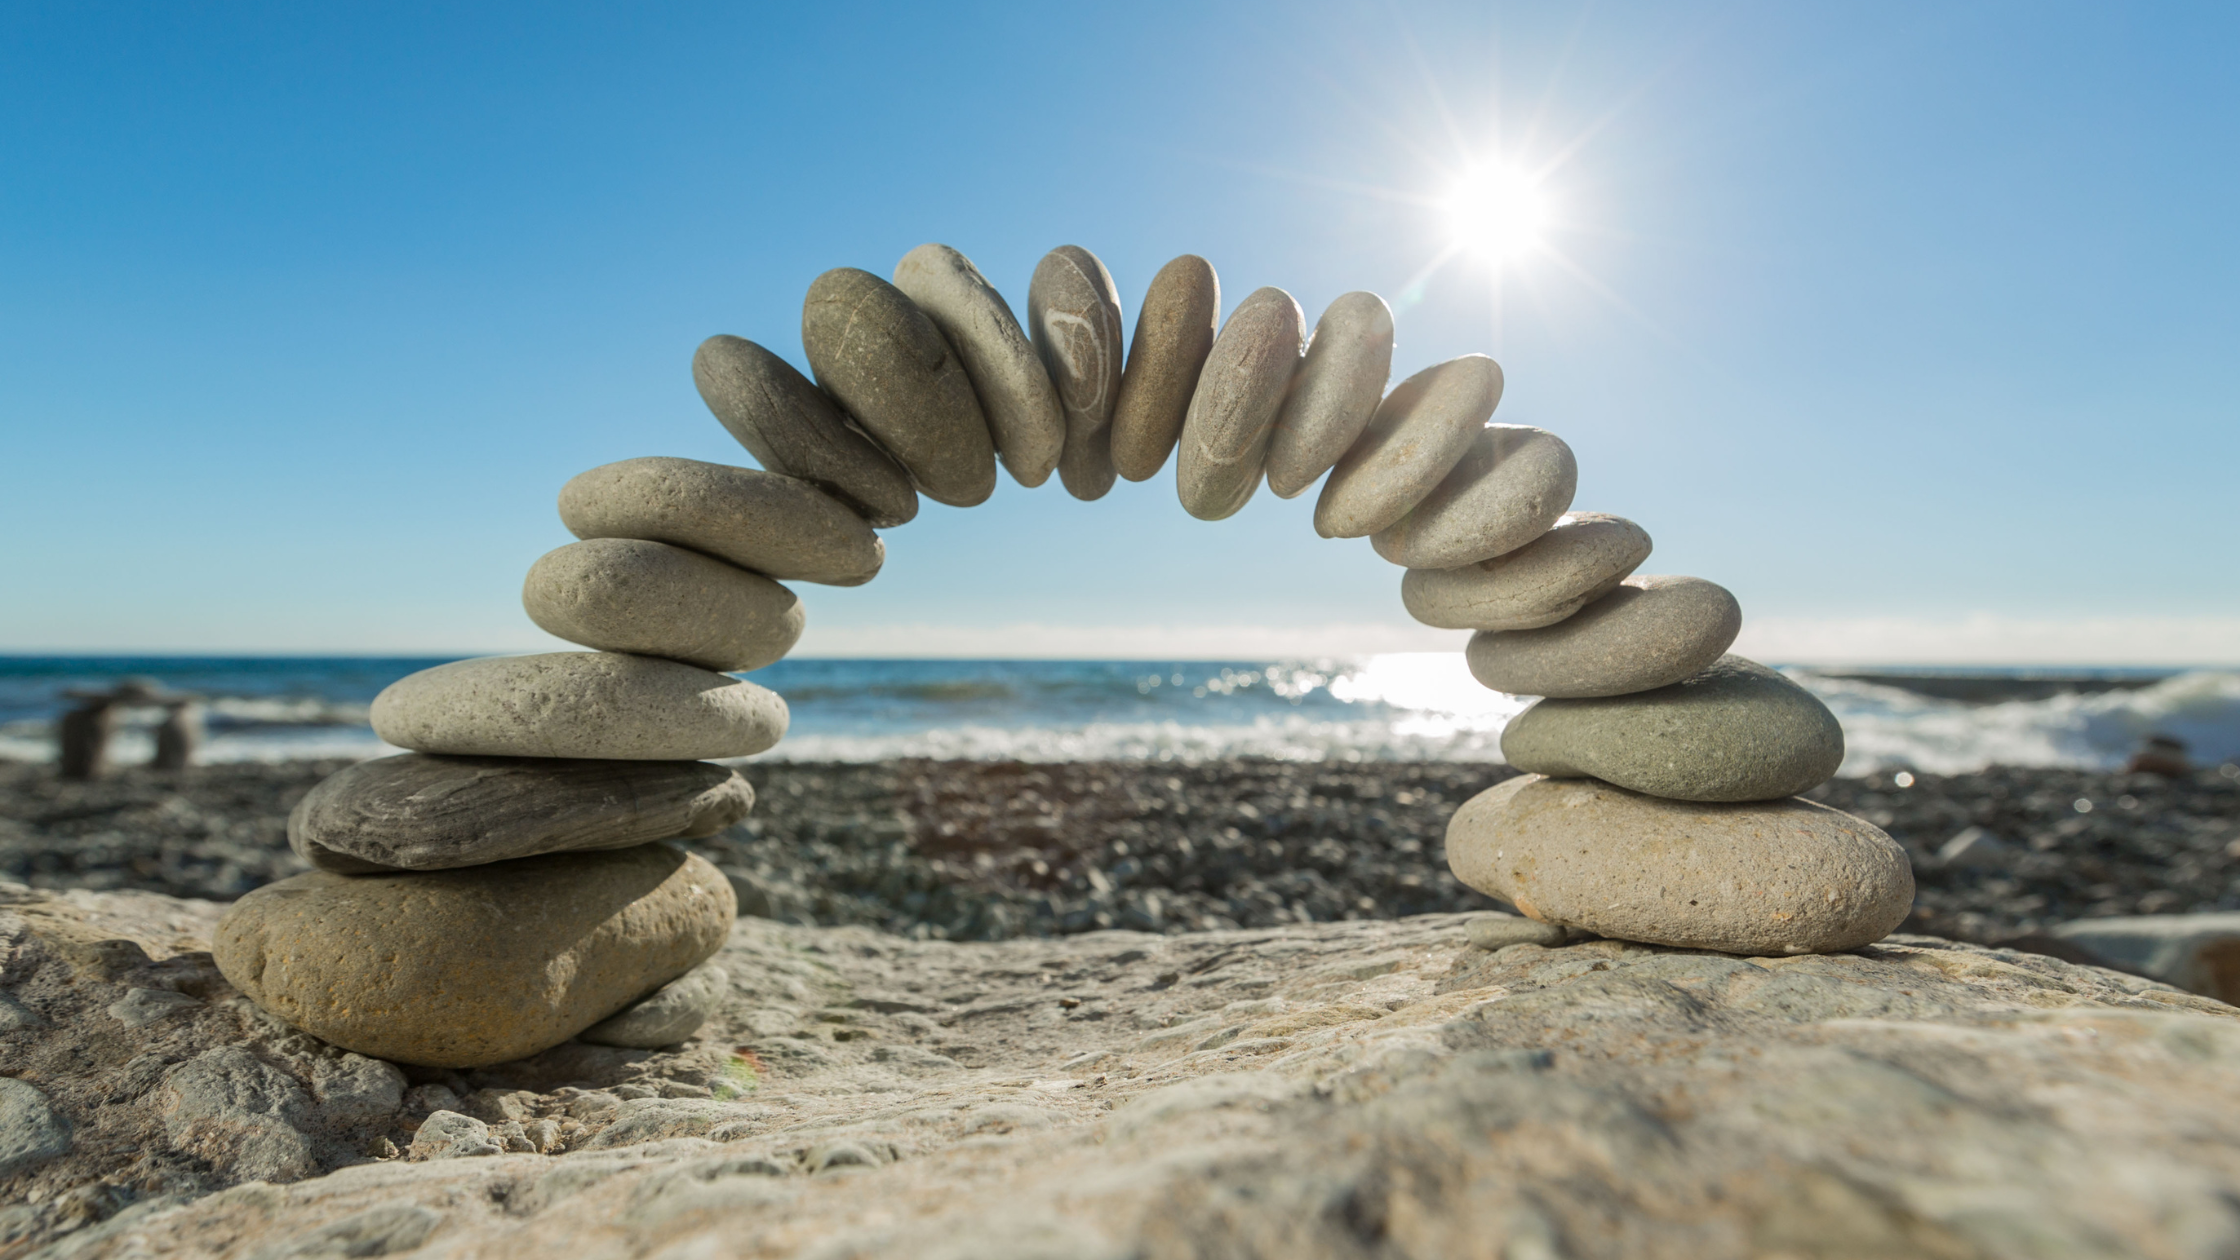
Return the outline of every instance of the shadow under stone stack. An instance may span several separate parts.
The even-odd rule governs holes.
[[[1904,852],[1868,823],[1795,797],[1830,778],[1842,758],[1842,730],[1818,700],[1767,668],[1726,653],[1742,622],[1731,594],[1697,577],[1631,576],[1651,551],[1645,531],[1617,516],[1569,512],[1578,474],[1570,448],[1544,429],[1491,423],[1504,378],[1493,359],[1473,354],[1425,368],[1386,393],[1395,339],[1390,307],[1370,292],[1338,297],[1307,336],[1300,305],[1281,288],[1255,290],[1222,322],[1213,267],[1186,254],[1158,273],[1125,356],[1119,293],[1100,259],[1076,245],[1053,250],[1034,271],[1026,328],[963,253],[929,244],[904,257],[891,283],[852,267],[819,275],[802,306],[802,341],[814,382],[771,351],[735,336],[710,337],[692,363],[701,397],[762,469],[662,457],[630,459],[581,473],[560,493],[561,520],[580,539],[535,563],[523,599],[537,625],[593,651],[460,661],[403,678],[374,702],[374,729],[409,754],[353,766],[316,787],[290,819],[290,841],[318,870],[250,893],[221,924],[216,958],[230,981],[279,1017],[348,1049],[431,1067],[482,1066],[532,1054],[573,1036],[627,1047],[671,1044],[693,1033],[729,983],[707,960],[727,938],[736,902],[718,871],[661,841],[708,835],[746,815],[753,793],[735,771],[709,762],[766,751],[786,732],[784,701],[732,676],[779,660],[801,636],[804,615],[786,580],[856,586],[880,572],[884,529],[912,520],[920,493],[955,507],[986,501],[1001,467],[1026,488],[1057,478],[1082,500],[1156,474],[1173,454],[1182,507],[1203,520],[1232,516],[1266,483],[1285,498],[1323,482],[1312,520],[1325,538],[1368,538],[1379,555],[1406,568],[1402,602],[1427,625],[1475,631],[1466,658],[1485,686],[1539,698],[1504,733],[1504,754],[1527,773],[1471,799],[1449,824],[1448,857],[1459,879],[1549,925],[1639,941],[1759,955],[1849,949],[1884,936],[1905,917],[1913,887]]]

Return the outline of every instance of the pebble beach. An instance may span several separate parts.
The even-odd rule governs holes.
[[[1019,762],[900,760],[860,763],[765,762],[744,767],[759,800],[747,820],[687,845],[731,876],[744,912],[799,923],[867,925],[910,936],[973,939],[1063,935],[1113,926],[1167,932],[1492,908],[1493,901],[1458,884],[1444,863],[1444,828],[1456,805],[1515,773],[1497,764],[1450,762],[1306,763],[1238,758],[1182,766],[1137,761]],[[2240,909],[2240,768],[2210,767],[2182,780],[2079,770],[1995,767],[1971,774],[1839,777],[1808,795],[1886,829],[1912,856],[1918,896],[1906,929],[1983,942],[2010,940],[2071,919]],[[128,768],[94,784],[61,783],[50,766],[0,762],[0,877],[50,889],[137,890],[224,901],[307,868],[286,845],[287,811],[343,761],[218,764],[170,774]],[[1936,854],[1971,827],[1995,842],[1948,866]]]

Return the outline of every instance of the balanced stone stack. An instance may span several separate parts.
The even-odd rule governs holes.
[[[1403,603],[1426,624],[1471,631],[1469,668],[1487,687],[1541,698],[1505,732],[1504,753],[1527,773],[1469,801],[1451,822],[1448,857],[1461,879],[1557,929],[1750,954],[1841,950],[1880,938],[1907,913],[1912,881],[1901,849],[1863,821],[1793,798],[1830,777],[1842,756],[1841,728],[1813,697],[1769,669],[1725,653],[1741,626],[1734,597],[1701,578],[1632,576],[1651,550],[1647,533],[1617,516],[1569,512],[1578,470],[1567,444],[1541,428],[1491,423],[1504,383],[1494,360],[1474,354],[1425,368],[1386,392],[1395,341],[1391,309],[1373,293],[1344,294],[1308,330],[1298,302],[1277,287],[1253,291],[1221,322],[1218,277],[1201,257],[1175,258],[1150,283],[1129,345],[1111,272],[1077,245],[1051,250],[1032,274],[1025,326],[964,254],[934,243],[909,252],[888,281],[852,267],[825,272],[808,289],[801,334],[813,381],[769,349],[730,335],[709,338],[692,362],[700,395],[761,469],[654,456],[583,472],[560,493],[560,519],[580,540],[535,562],[522,597],[536,624],[591,651],[456,662],[399,680],[372,707],[376,732],[408,753],[346,769],[314,789],[290,818],[291,843],[317,870],[249,894],[221,925],[216,958],[231,982],[279,1017],[350,1050],[423,1065],[473,1067],[533,1054],[567,1039],[656,1047],[689,1037],[728,985],[707,960],[725,940],[736,906],[726,880],[703,860],[661,842],[710,834],[747,813],[752,789],[724,760],[770,749],[788,724],[780,697],[729,675],[778,661],[802,634],[803,612],[784,581],[860,585],[882,568],[882,530],[914,519],[920,494],[959,508],[986,501],[1002,468],[1027,488],[1057,476],[1081,500],[1156,475],[1172,455],[1182,507],[1206,521],[1234,515],[1263,484],[1286,499],[1322,483],[1312,520],[1323,537],[1369,539],[1378,554],[1405,568]]]

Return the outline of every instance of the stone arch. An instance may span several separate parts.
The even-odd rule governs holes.
[[[382,915],[407,917],[532,861],[541,897],[591,899],[607,853],[716,831],[746,814],[753,793],[736,773],[707,762],[766,751],[786,733],[784,700],[733,676],[781,659],[805,626],[795,583],[862,584],[885,562],[878,530],[907,526],[921,495],[966,508],[990,497],[1000,469],[1029,488],[1053,477],[1082,500],[1173,466],[1180,505],[1201,520],[1233,515],[1264,485],[1289,498],[1320,484],[1313,524],[1324,537],[1364,537],[1402,573],[1401,602],[1421,622],[1475,632],[1465,653],[1473,676],[1492,689],[1539,698],[1503,733],[1504,756],[1525,771],[1462,805],[1448,827],[1448,859],[1459,879],[1551,927],[1668,945],[1761,955],[1851,949],[1889,933],[1911,907],[1911,870],[1901,849],[1869,824],[1796,797],[1832,776],[1842,756],[1842,729],[1818,700],[1774,671],[1728,652],[1742,623],[1733,595],[1703,578],[1635,574],[1652,550],[1648,532],[1619,516],[1570,511],[1578,472],[1570,447],[1544,429],[1494,423],[1504,377],[1492,358],[1473,354],[1428,367],[1388,390],[1394,322],[1383,299],[1357,291],[1332,302],[1308,336],[1300,305],[1280,288],[1255,290],[1218,325],[1219,285],[1211,264],[1185,254],[1154,277],[1127,345],[1117,289],[1102,261],[1075,245],[1053,250],[1034,271],[1025,324],[962,253],[932,244],[907,254],[889,281],[851,267],[825,272],[808,289],[801,328],[813,380],[761,345],[720,334],[701,344],[692,366],[701,397],[762,468],[651,456],[589,469],[560,491],[560,518],[579,539],[535,562],[522,598],[536,624],[590,650],[454,662],[399,680],[373,703],[375,731],[411,753],[347,769],[315,790],[291,820],[291,843],[321,870],[295,897],[358,915],[380,880]],[[538,1029],[617,1028],[615,995],[670,984],[657,1025],[673,1034],[680,994],[711,991],[649,913],[704,943],[733,909],[728,886],[696,857],[660,869],[658,915],[633,902],[597,957],[513,951],[509,965],[587,977],[542,989]],[[244,899],[229,918],[219,963],[250,996],[341,1045],[368,1043],[328,977],[271,975],[288,923],[273,918],[280,884]]]

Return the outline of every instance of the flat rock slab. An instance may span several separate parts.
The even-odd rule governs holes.
[[[457,661],[413,673],[382,690],[371,705],[370,721],[379,737],[398,747],[431,754],[668,761],[748,756],[776,745],[786,732],[790,716],[782,698],[764,688],[701,668],[659,658],[600,652],[563,652]]]
[[[741,920],[717,960],[734,978],[727,1003],[684,1049],[657,1053],[569,1045],[537,1059],[402,1087],[247,1014],[192,941],[219,908],[142,894],[45,898],[19,889],[0,926],[13,951],[4,983],[49,1021],[11,1049],[11,1073],[39,1087],[79,1133],[73,1151],[0,1188],[6,1202],[41,1201],[10,1221],[32,1245],[68,1238],[77,1257],[339,1249],[338,1238],[394,1239],[444,1256],[569,1255],[1560,1255],[1578,1257],[2197,1255],[2240,1224],[2240,1011],[2137,978],[2030,955],[1900,936],[1850,954],[1765,960],[1485,929],[1463,914],[1160,937],[1119,932],[974,946]],[[309,1172],[264,1178],[182,1155],[155,1110],[163,1066],[234,1046],[249,1046],[302,1094],[262,1114],[314,1141]],[[171,977],[209,997],[161,1037],[98,1023],[124,986]],[[436,1112],[477,1118],[506,1153],[474,1158],[369,1157],[351,1145],[411,1152],[413,1129],[433,1121],[454,1151],[461,1124]],[[74,939],[135,935],[159,958],[111,981],[73,973]],[[70,1195],[130,1165],[138,1202]]]
[[[313,866],[340,874],[459,868],[555,852],[617,849],[661,840],[711,835],[747,816],[755,798],[751,787],[735,769],[705,762],[429,756],[407,754],[359,762],[317,784],[289,814],[289,846]]]

